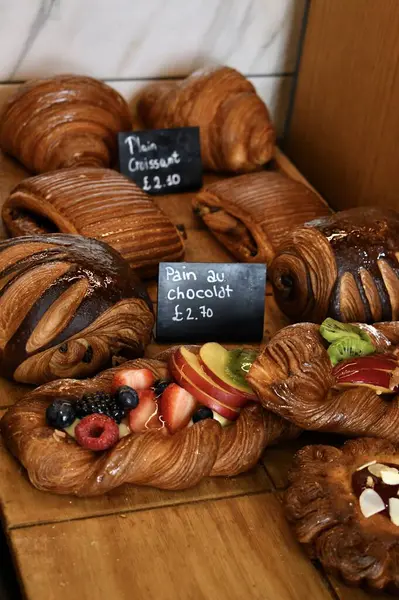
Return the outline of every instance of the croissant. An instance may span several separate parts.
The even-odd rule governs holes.
[[[157,378],[164,379],[168,377],[167,363],[152,359],[139,359],[102,373],[90,380],[80,381],[69,379],[60,380],[41,386],[11,407],[0,422],[0,430],[7,446],[27,470],[31,483],[39,489],[59,494],[74,494],[78,496],[91,496],[103,494],[125,483],[130,483],[174,490],[193,487],[205,476],[232,476],[252,468],[258,460],[265,446],[285,436],[291,436],[297,432],[289,423],[263,410],[259,404],[252,403],[243,408],[237,422],[223,429],[215,419],[203,420],[172,435],[165,430],[151,430],[138,434],[132,433],[121,439],[113,448],[98,454],[79,446],[63,432],[57,431],[46,425],[45,412],[54,397],[77,399],[84,393],[102,390],[109,393],[114,374],[120,369],[133,368],[149,368]]]
[[[305,447],[297,453],[290,474],[290,485],[284,499],[286,516],[293,527],[296,535],[311,557],[319,559],[325,568],[334,574],[338,574],[350,585],[365,585],[375,591],[385,590],[397,595],[399,591],[399,573],[397,567],[397,558],[399,551],[399,534],[397,516],[393,521],[392,505],[387,499],[393,496],[393,507],[397,502],[398,485],[382,485],[376,469],[373,474],[367,468],[371,465],[388,465],[399,470],[399,447],[381,439],[364,438],[346,442],[341,449],[330,446],[316,445]],[[367,512],[369,499],[376,490],[380,491],[382,503],[377,514]]]
[[[361,207],[342,212],[310,222],[294,230],[287,235],[277,250],[269,275],[274,288],[276,300],[281,310],[293,320],[321,322],[327,315],[344,322],[356,321],[369,323],[399,319],[399,265],[398,261],[399,243],[399,215],[396,211]]]
[[[65,75],[42,80],[29,82],[21,86],[6,104],[0,116],[0,148],[5,152],[15,157],[30,171],[40,173],[67,167],[87,166],[100,167],[110,167],[117,159],[117,132],[128,131],[132,128],[132,121],[127,103],[116,91],[107,85],[92,78],[73,75]]]
[[[289,420],[303,429],[332,432],[350,436],[367,436],[384,438],[394,443],[399,443],[399,395],[385,396],[372,381],[376,373],[395,380],[398,365],[399,322],[370,325],[359,325],[366,332],[378,352],[368,361],[367,372],[362,371],[364,384],[370,379],[370,385],[339,385],[343,375],[334,369],[317,325],[310,323],[297,324],[286,327],[279,331],[264,348],[253,364],[247,377],[250,385],[255,391],[264,407]],[[354,357],[349,370],[358,375]]]
[[[289,230],[304,223],[308,220],[330,214],[330,210],[325,202],[314,192],[304,185],[278,172],[263,171],[218,181],[207,186],[194,197],[193,202],[194,212],[198,214],[216,237],[239,261],[250,262],[270,263],[274,255],[275,249]]]
[[[64,377],[85,377],[97,373],[116,355],[132,358],[142,355],[150,339],[154,320],[149,299],[143,287],[127,263],[106,244],[78,236],[56,234],[49,236],[28,236],[0,242],[0,375],[22,382],[36,384]]]
[[[144,90],[138,99],[137,111],[139,117],[147,128],[168,128],[196,126],[200,127],[202,161],[205,169],[216,171],[245,172],[253,171],[270,160],[274,154],[275,136],[274,129],[271,123],[267,107],[256,93],[254,86],[242,75],[232,68],[222,67],[214,69],[196,71],[181,82],[165,82],[153,84]]]
[[[27,179],[15,187],[3,206],[2,217],[8,232],[12,235],[41,234],[57,232],[79,234],[106,242],[120,253],[140,275],[147,277],[157,274],[159,261],[178,261],[183,257],[184,249],[181,236],[177,229],[164,214],[136,184],[115,171],[97,168],[82,167],[75,169],[65,169]]]

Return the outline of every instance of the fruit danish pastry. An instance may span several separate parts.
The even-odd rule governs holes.
[[[327,315],[345,322],[357,321],[370,323],[380,321],[394,321],[399,319],[399,214],[395,211],[361,207],[342,212],[310,222],[290,232],[281,243],[270,269],[270,275],[278,305],[286,315],[296,321],[310,321],[321,322]]]
[[[364,325],[343,324],[328,318],[320,326],[309,323],[291,325],[279,331],[265,347],[251,367],[247,379],[265,407],[290,420],[302,429],[326,431],[352,436],[368,436],[385,438],[399,445],[399,322]]]
[[[14,188],[3,206],[2,215],[5,226],[11,235],[41,234],[58,232],[82,235],[104,241],[118,251],[141,276],[147,277],[157,274],[159,261],[177,261],[183,259],[184,249],[181,234],[166,216],[136,184],[117,172],[112,170],[98,168],[83,167],[75,169],[63,169],[56,172],[40,175],[24,180]]]
[[[29,82],[21,86],[6,104],[0,116],[0,148],[5,152],[15,157],[29,170],[35,173],[41,173],[67,167],[87,166],[108,167],[115,163],[117,156],[117,132],[128,131],[132,128],[132,121],[127,103],[116,91],[107,85],[92,78],[73,75],[64,75],[47,79]]]
[[[150,339],[154,320],[149,298],[139,280],[121,256],[104,243],[78,236],[54,234],[47,236],[27,236],[0,242],[0,374],[20,382],[36,384],[64,377],[88,377],[110,364],[114,356],[133,358],[142,355]]]
[[[399,446],[382,439],[362,438],[346,442],[341,449],[329,446],[308,446],[299,451],[295,458],[290,475],[290,485],[285,496],[285,512],[294,529],[295,534],[312,558],[318,558],[325,568],[334,574],[338,574],[350,585],[365,585],[375,591],[384,590],[399,595],[399,572],[397,566],[399,547]]]
[[[275,141],[274,129],[271,123],[267,107],[257,94],[253,85],[242,75],[232,68],[222,67],[213,69],[197,71],[181,82],[165,82],[153,84],[144,90],[138,99],[137,114],[147,128],[168,128],[194,126],[200,127],[201,141],[201,154],[204,167],[209,170],[231,172],[250,172],[267,163],[273,156]]]
[[[326,203],[314,192],[304,185],[278,172],[264,171],[218,181],[207,186],[193,199],[193,209],[222,244],[240,261],[251,262],[270,263],[277,247],[288,231],[314,218],[324,216],[331,213]]]
[[[123,484],[130,483],[174,490],[191,487],[207,476],[232,476],[247,470],[256,464],[265,446],[281,438],[296,435],[298,430],[290,424],[267,411],[233,386],[234,392],[196,371],[199,361],[195,354],[183,348],[178,356],[171,355],[169,363],[153,359],[140,359],[123,364],[84,381],[66,379],[44,384],[11,407],[0,422],[0,429],[6,444],[26,469],[31,482],[39,489],[55,493],[88,496],[103,494]],[[193,370],[194,377],[203,377],[204,387],[200,388],[191,379]]]

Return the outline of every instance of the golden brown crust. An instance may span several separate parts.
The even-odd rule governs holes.
[[[311,321],[320,322],[327,316],[346,322],[356,321],[371,323],[378,321],[395,321],[399,319],[399,264],[398,260],[399,244],[399,217],[396,211],[360,207],[313,221],[288,233],[277,250],[269,273],[277,302],[282,311],[295,321]]]
[[[184,249],[182,238],[177,229],[166,216],[136,184],[117,172],[109,169],[82,167],[75,169],[65,169],[27,179],[15,187],[4,204],[2,211],[2,217],[7,229],[13,236],[57,231],[65,233],[79,234],[105,242],[118,251],[141,276],[149,277],[157,273],[159,261],[177,261],[183,259]]]
[[[308,323],[289,326],[279,331],[263,349],[253,364],[248,376],[248,381],[259,397],[263,406],[281,416],[288,419],[303,429],[327,431],[352,436],[371,436],[384,438],[399,444],[399,396],[386,398],[377,394],[373,389],[358,386],[349,388],[344,391],[333,389],[335,382],[332,365],[317,325]],[[391,350],[398,340],[398,322],[364,326],[380,352]]]
[[[150,368],[157,378],[168,377],[167,363],[152,359],[139,359],[102,373],[94,378],[82,381],[69,379],[51,382],[38,388],[8,410],[0,423],[0,429],[6,444],[27,470],[30,480],[38,489],[60,494],[75,494],[79,496],[90,496],[103,494],[125,483],[154,486],[164,489],[182,489],[196,485],[205,476],[232,476],[252,468],[258,460],[264,448],[284,436],[294,436],[299,432],[295,427],[263,409],[259,404],[251,403],[243,409],[237,421],[227,428],[222,428],[216,420],[207,419],[170,436],[165,430],[128,435],[109,451],[102,453],[94,453],[79,446],[70,438],[57,435],[45,422],[45,409],[54,397],[79,398],[83,393],[101,390],[110,391],[113,376],[116,371],[127,368]]]
[[[270,263],[273,258],[276,248],[288,231],[312,219],[332,213],[326,203],[314,192],[304,185],[278,172],[263,171],[218,181],[207,186],[193,199],[193,210],[201,216],[204,222],[221,243],[240,261],[251,262]]]
[[[87,166],[108,167],[114,164],[117,156],[116,137],[118,132],[131,130],[132,122],[128,106],[124,99],[113,89],[105,84],[92,78],[73,75],[64,75],[47,79],[29,82],[21,86],[6,104],[0,117],[0,148],[15,157],[32,172],[40,173],[67,167]]]
[[[381,439],[365,438],[346,442],[341,449],[329,446],[307,446],[297,453],[290,474],[290,486],[285,495],[285,512],[300,542],[304,544],[312,558],[318,558],[328,570],[343,577],[347,583],[354,585],[366,584],[376,590],[386,589],[397,593],[399,586],[399,572],[397,568],[397,559],[399,551],[399,529],[384,515],[378,514],[366,519],[360,509],[359,501],[352,487],[352,476],[356,469],[372,461],[399,465],[399,453],[398,446]]]
[[[199,126],[201,131],[201,155],[205,169],[216,171],[250,172],[271,160],[274,151],[275,135],[267,108],[256,92],[252,84],[243,76],[232,68],[221,67],[214,69],[196,71],[180,83],[163,82],[149,86],[140,96],[138,103],[138,114],[145,126],[155,128]]]

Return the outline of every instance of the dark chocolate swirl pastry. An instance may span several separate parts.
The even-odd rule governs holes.
[[[36,384],[66,377],[86,377],[96,373],[111,362],[112,356],[121,355],[129,358],[142,355],[151,335],[154,319],[149,299],[139,280],[121,256],[106,244],[78,235],[56,235],[47,236],[28,236],[0,242],[0,374],[20,382]]]
[[[132,122],[128,105],[116,91],[107,85],[92,78],[73,75],[64,75],[47,79],[29,82],[19,88],[6,104],[0,116],[0,148],[5,152],[15,157],[29,170],[38,173],[59,169],[65,167],[87,166],[108,167],[115,163],[117,147],[117,132],[131,130]]]
[[[270,269],[270,275],[278,305],[285,314],[296,321],[308,320],[321,322],[327,315],[344,322],[356,321],[370,323],[378,321],[399,320],[399,215],[396,211],[373,208],[355,208],[332,216],[314,220],[288,234],[279,247]]]

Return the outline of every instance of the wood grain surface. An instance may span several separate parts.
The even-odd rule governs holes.
[[[285,149],[290,157],[302,172],[336,210],[354,206],[377,205],[399,209],[399,173],[397,157],[397,144],[399,137],[399,2],[395,0],[311,0],[310,10],[301,62],[292,118]]]

